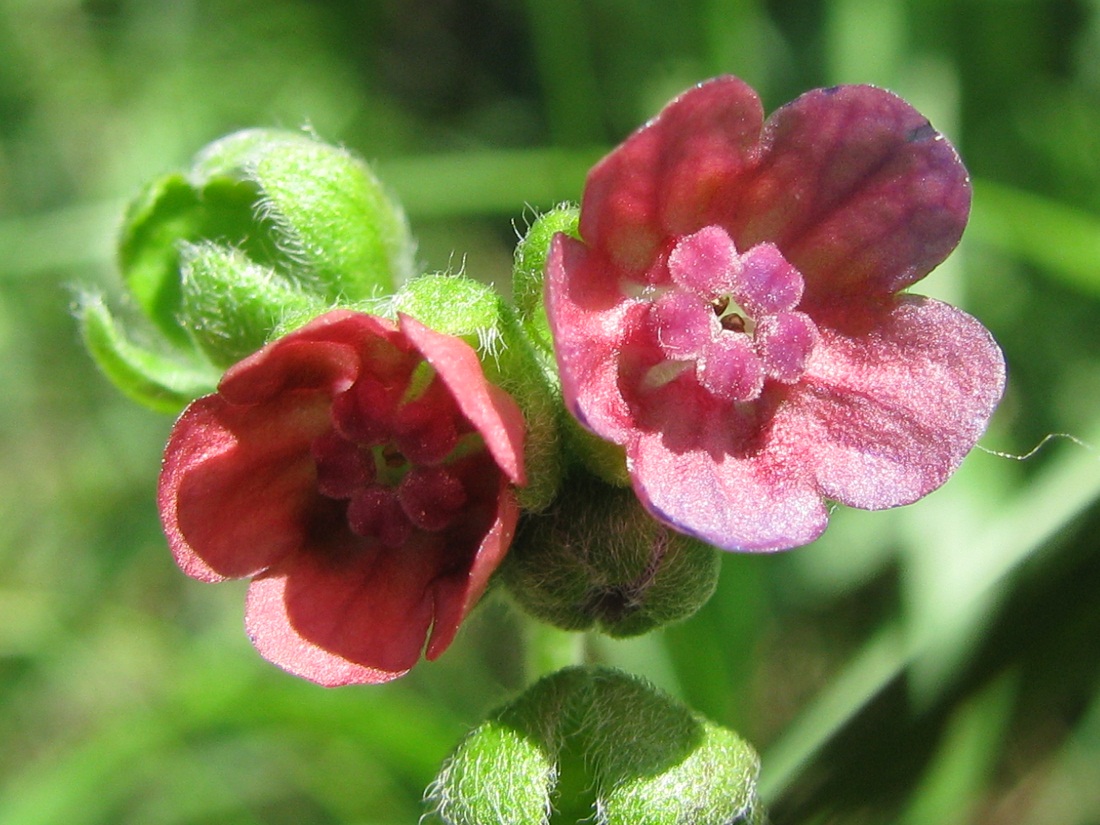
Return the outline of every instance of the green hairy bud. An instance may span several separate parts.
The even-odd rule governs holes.
[[[551,821],[590,822],[599,825],[761,825],[766,818],[755,791],[760,762],[752,748],[733,732],[709,722],[643,680],[606,668],[569,668],[546,677],[468,734],[445,764],[426,796],[433,809],[428,820],[453,825],[545,825]]]
[[[525,519],[500,574],[517,603],[536,617],[566,630],[598,629],[616,638],[637,635],[668,623],[687,618],[707,601],[716,587],[720,555],[714,548],[668,528],[647,514],[631,489],[610,486],[587,475],[570,475],[551,511]]]
[[[79,309],[86,346],[101,369],[124,393],[154,409],[177,410],[197,395],[210,391],[223,369],[264,345],[287,318],[309,318],[333,307],[380,296],[411,275],[413,246],[403,213],[387,196],[367,165],[351,154],[301,133],[256,129],[235,133],[212,144],[199,154],[189,172],[169,174],[149,184],[128,207],[119,242],[119,262],[128,305],[140,315],[136,328],[115,318],[99,295],[86,298]]]

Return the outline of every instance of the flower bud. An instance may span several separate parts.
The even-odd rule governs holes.
[[[523,520],[512,550],[501,570],[502,577],[516,601],[531,614],[560,628],[576,631],[594,627],[614,637],[629,637],[690,616],[713,594],[719,571],[719,552],[654,520],[639,503],[632,489],[609,486],[594,478],[578,474],[567,479],[552,510]]]
[[[128,395],[156,409],[175,409],[214,386],[204,377],[195,388],[178,376],[216,376],[225,367],[263,346],[287,315],[310,318],[332,307],[379,296],[412,273],[412,244],[402,211],[389,200],[367,165],[347,152],[301,133],[249,129],[219,140],[201,152],[189,172],[167,175],[153,182],[129,205],[118,247],[123,281],[136,307],[159,335],[152,350],[138,345],[97,296],[85,300],[80,310],[86,345],[103,371]]]
[[[451,825],[546,825],[552,811],[601,825],[730,825],[765,821],[755,790],[760,765],[753,749],[733,732],[709,722],[644,681],[608,668],[569,668],[546,677],[466,736],[446,763],[427,794],[435,820]]]
[[[514,258],[513,281],[513,299],[525,327],[536,342],[548,351],[551,349],[551,337],[544,305],[543,287],[545,267],[551,240],[559,231],[578,238],[579,209],[569,204],[561,204],[536,219],[516,248]]]

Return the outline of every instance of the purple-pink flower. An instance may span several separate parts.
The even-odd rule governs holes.
[[[939,301],[902,292],[941,262],[960,240],[970,206],[969,178],[953,147],[914,109],[890,92],[864,85],[812,90],[765,120],[755,92],[736,77],[722,77],[688,90],[599,163],[589,174],[581,207],[578,239],[556,235],[547,264],[547,305],[566,403],[582,425],[624,447],[633,484],[642,502],[658,519],[726,550],[779,550],[810,542],[827,526],[827,499],[870,510],[910,503],[942,485],[981,435],[1004,390],[1004,358],[988,331],[972,317]]]
[[[246,611],[247,630],[259,653],[282,668],[326,686],[387,681],[407,673],[423,652],[432,660],[450,646],[460,624],[480,596],[511,543],[519,511],[512,487],[523,483],[523,416],[510,396],[486,380],[475,351],[462,340],[433,331],[405,315],[396,324],[362,313],[338,310],[323,315],[228,369],[216,393],[193,401],[175,425],[165,452],[158,499],[163,525],[176,561],[186,574],[207,582],[250,577]]]

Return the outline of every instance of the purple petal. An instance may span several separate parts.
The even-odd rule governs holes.
[[[713,337],[720,329],[713,307],[694,293],[671,289],[653,303],[650,320],[662,351],[669,359],[680,360],[695,358],[702,354]]]
[[[809,92],[775,112],[765,125],[763,161],[728,213],[733,236],[740,249],[764,241],[773,241],[806,279],[807,296],[814,304],[835,299],[839,293],[889,295],[922,278],[954,249],[965,226],[971,201],[968,176],[952,145],[931,127],[921,114],[892,93],[869,86],[845,86]]]
[[[755,332],[755,338],[767,376],[786,383],[796,381],[803,373],[818,338],[817,328],[808,316],[800,312],[785,312],[765,317],[758,325]]]
[[[740,263],[736,247],[725,230],[717,226],[708,226],[679,240],[669,256],[668,269],[673,281],[685,289],[707,298],[713,298],[730,292]]]
[[[708,436],[697,437],[697,447],[684,450],[670,449],[661,434],[643,435],[628,449],[636,492],[644,505],[660,520],[717,547],[737,551],[770,551],[786,549],[811,542],[826,528],[827,510],[810,480],[800,475],[795,468],[787,468],[770,453],[731,453],[721,449],[715,452]]]

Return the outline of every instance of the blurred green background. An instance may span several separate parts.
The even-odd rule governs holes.
[[[414,823],[423,790],[458,737],[523,683],[523,625],[499,596],[485,603],[444,658],[389,686],[328,691],[293,679],[255,656],[241,628],[244,584],[200,585],[176,571],[160,534],[153,495],[160,453],[171,422],[127,403],[94,370],[80,345],[70,306],[82,287],[115,290],[112,242],[123,205],[145,180],[183,165],[205,143],[240,126],[305,126],[370,158],[408,209],[425,270],[450,268],[506,284],[516,234],[535,211],[579,196],[586,166],[686,86],[717,73],[736,72],[758,88],[769,111],[811,87],[843,82],[875,82],[905,95],[957,144],[976,181],[972,223],[958,252],[915,290],[945,298],[977,314],[1003,344],[1010,368],[1009,392],[982,444],[990,450],[1025,454],[1048,433],[1067,433],[1024,462],[976,450],[952,482],[917,505],[883,514],[838,510],[823,540],[779,557],[726,557],[718,595],[689,622],[631,642],[592,641],[591,657],[645,675],[751,740],[764,755],[762,786],[777,823],[966,823],[1088,825],[1100,823],[1100,230],[1100,3],[1095,0],[681,0],[380,0],[373,2],[278,0],[0,0],[0,734],[0,825]]]

